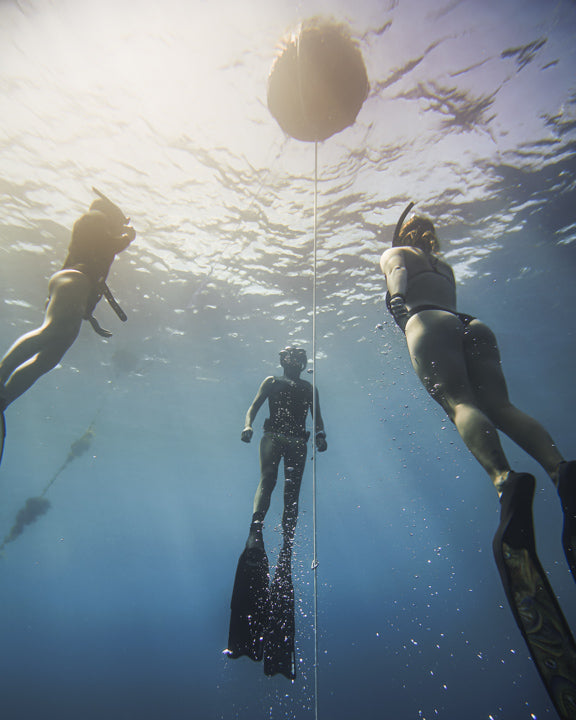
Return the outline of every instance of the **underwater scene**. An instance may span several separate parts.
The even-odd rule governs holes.
[[[117,212],[122,232],[102,274],[127,318],[98,294],[72,334],[31,385],[9,397],[10,370],[0,370],[6,434],[0,474],[0,711],[6,720],[349,720],[535,720],[576,718],[576,588],[567,553],[564,508],[545,468],[503,434],[502,445],[512,469],[536,478],[533,512],[537,553],[527,540],[531,589],[521,601],[507,585],[508,545],[497,566],[492,548],[502,509],[492,480],[464,443],[450,415],[417,378],[404,335],[385,306],[387,283],[379,262],[408,203],[434,223],[441,261],[453,268],[460,310],[484,321],[496,334],[511,401],[547,429],[564,460],[576,460],[574,356],[576,351],[576,2],[570,0],[47,0],[0,0],[0,357],[60,312],[54,299],[84,289],[85,265],[72,260],[71,232],[80,234],[82,217]],[[238,564],[251,531],[269,397],[264,398],[247,436],[247,414],[264,379],[313,382],[321,408],[302,399],[310,438],[301,483],[297,522],[290,544],[294,626],[291,676],[264,673],[262,663],[230,653],[231,603]],[[272,67],[288,46],[298,48],[306,21],[319,17],[338,24],[364,64],[367,82],[354,113],[330,137],[297,139],[268,108]],[[285,462],[261,529],[271,577],[286,545]],[[287,371],[286,346],[307,351],[294,379]],[[361,87],[342,67],[334,85]],[[20,367],[29,372],[42,355],[36,346]],[[323,78],[320,54],[303,75]]]

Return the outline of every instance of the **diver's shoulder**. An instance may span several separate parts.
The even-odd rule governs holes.
[[[417,268],[427,263],[427,260],[424,252],[418,248],[407,246],[398,246],[387,249],[382,255],[380,262],[383,272],[389,271],[398,266],[404,266],[409,272],[413,268]]]
[[[298,378],[297,383],[298,386],[310,392],[312,391],[312,383],[302,378]]]
[[[406,247],[390,247],[383,252],[381,256],[380,263],[382,267],[386,264],[391,262],[398,258],[403,259],[405,253]]]

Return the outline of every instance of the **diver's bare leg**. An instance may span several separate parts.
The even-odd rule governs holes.
[[[563,458],[552,438],[540,423],[510,403],[505,377],[502,371],[500,356],[495,336],[491,330],[482,322],[475,320],[470,325],[464,339],[464,344],[471,382],[476,391],[478,404],[496,426],[537,461],[556,482],[556,471]]]
[[[73,343],[78,333],[65,342],[52,346],[43,349],[26,362],[20,365],[16,371],[11,375],[7,383],[5,384],[3,394],[6,399],[6,405],[10,404],[25,392],[44,374],[50,371],[58,364],[65,353]]]
[[[56,366],[78,335],[85,312],[90,286],[89,278],[77,271],[66,270],[56,273],[51,279],[49,285],[50,299],[46,310],[45,321],[41,327],[25,335],[15,343],[0,363],[0,379],[1,395],[7,406],[27,390],[44,374]]]
[[[264,434],[261,440],[260,449],[261,478],[254,498],[253,511],[256,514],[263,520],[270,506],[271,496],[276,484],[279,464],[281,457],[280,447],[274,437],[268,434]]]
[[[10,348],[4,357],[0,362],[0,386],[5,386],[9,378],[16,369],[22,364],[30,359],[40,351],[43,345],[43,340],[42,335],[46,325],[44,325],[20,337]]]
[[[263,546],[262,532],[264,519],[269,509],[272,493],[276,485],[279,465],[282,454],[281,444],[272,435],[264,433],[260,443],[260,455],[261,477],[254,499],[252,520],[247,545],[249,549]]]
[[[464,327],[458,318],[444,312],[426,311],[411,318],[406,327],[406,335],[413,365],[419,378],[429,393],[444,409],[456,427],[465,444],[487,473],[498,490],[507,477],[510,467],[504,452],[495,426],[477,404],[475,391],[470,382],[464,351]]]
[[[282,522],[284,541],[284,545],[291,545],[293,541],[298,517],[299,498],[300,488],[306,460],[306,443],[302,440],[296,440],[289,453],[286,453],[284,461],[285,467],[284,508]]]

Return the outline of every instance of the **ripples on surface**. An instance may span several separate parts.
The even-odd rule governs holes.
[[[93,3],[61,0],[1,5],[1,82],[2,222],[9,252],[24,253],[33,264],[38,252],[48,255],[52,271],[64,256],[70,225],[89,202],[92,183],[117,200],[131,216],[140,236],[130,253],[132,302],[143,303],[147,294],[163,300],[169,283],[182,283],[183,306],[193,306],[201,291],[217,303],[224,297],[255,296],[262,314],[306,323],[311,299],[314,146],[285,138],[265,108],[266,79],[279,39],[300,17],[298,8],[269,2],[218,3],[148,2]],[[506,234],[536,224],[545,243],[571,243],[576,235],[572,216],[575,138],[574,36],[576,9],[572,3],[514,2],[454,2],[431,5],[421,0],[399,3],[311,3],[306,13],[331,12],[349,20],[362,48],[372,89],[355,126],[319,146],[319,302],[321,309],[361,311],[355,304],[380,301],[383,287],[377,261],[408,198],[433,218],[461,280],[477,273],[485,257],[505,243]],[[27,286],[13,289],[26,295]]]

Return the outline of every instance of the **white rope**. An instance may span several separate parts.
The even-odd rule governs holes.
[[[315,720],[319,719],[318,696],[318,667],[319,663],[318,652],[318,578],[317,574],[318,566],[317,543],[317,493],[316,470],[316,425],[317,421],[316,394],[316,318],[317,312],[316,303],[317,269],[317,204],[318,172],[318,141],[314,142],[314,194],[313,233],[313,279],[312,302],[312,403],[313,429],[312,454],[312,503],[313,525],[313,555],[312,568],[314,576],[313,585],[314,593],[313,620],[314,650],[314,714]],[[306,105],[302,96],[301,67],[301,46],[300,46],[302,26],[300,24],[296,38],[298,80],[302,109],[306,110]]]
[[[316,396],[316,317],[317,313],[316,302],[317,267],[317,196],[318,174],[318,143],[316,140],[315,145],[314,192],[314,221],[313,244],[313,281],[312,304],[312,358],[313,362],[312,373],[312,408],[313,422],[312,489],[313,535],[313,557],[312,568],[314,575],[314,701],[315,720],[318,720],[318,618],[318,566],[317,543],[317,496],[316,473],[316,433],[317,419]]]

